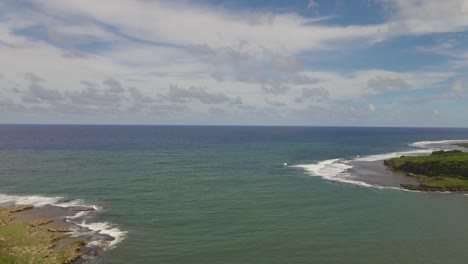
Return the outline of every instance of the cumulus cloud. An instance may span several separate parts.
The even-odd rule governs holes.
[[[274,13],[261,11],[251,12],[238,12],[234,13],[229,10],[195,5],[177,1],[136,1],[122,0],[116,1],[104,0],[100,1],[80,0],[72,0],[65,2],[58,0],[35,0],[34,2],[50,12],[56,12],[69,16],[76,16],[118,28],[122,33],[135,38],[156,42],[163,42],[185,46],[194,45],[202,45],[206,43],[215,48],[243,46],[252,50],[264,48],[275,51],[285,50],[291,53],[295,53],[316,48],[326,49],[331,47],[330,42],[355,40],[375,42],[401,35],[418,35],[439,32],[449,32],[466,30],[468,24],[465,0],[454,0],[447,3],[436,0],[421,1],[417,0],[394,0],[385,2],[392,11],[389,21],[380,24],[368,25],[332,26],[316,24],[317,18],[307,18],[294,13]],[[313,8],[318,6],[315,1],[308,1],[308,7]],[[108,12],[108,5],[112,5],[113,12]],[[154,23],[140,23],[143,21],[151,21]],[[224,31],[229,27],[229,35]]]
[[[36,74],[29,72],[28,72],[24,74],[25,79],[29,81],[31,83],[35,84],[39,83],[43,83],[47,81],[45,79],[41,77],[36,75]]]
[[[149,41],[170,43],[184,46],[209,44],[214,48],[245,46],[252,50],[260,50],[264,48],[275,51],[286,50],[294,53],[312,48],[326,48],[328,41],[364,38],[372,39],[374,35],[385,29],[380,26],[361,26],[339,27],[328,26],[313,24],[318,18],[306,18],[293,13],[249,12],[234,12],[217,8],[212,8],[174,1],[107,1],[90,1],[72,0],[65,2],[57,0],[36,0],[35,2],[47,10],[67,15],[88,18],[88,21],[97,21],[103,24],[112,25],[128,36]],[[112,5],[113,12],[108,12],[108,5]],[[152,21],[152,23],[140,23],[143,21]],[[224,31],[229,27],[229,35]],[[297,34],[287,34],[292,31]],[[286,34],[289,38],[283,38]]]
[[[223,82],[224,81],[224,77],[221,73],[217,72],[213,72],[212,74],[211,72],[211,77],[212,77],[216,80],[220,82]]]
[[[426,89],[437,88],[448,78],[452,77],[457,74],[453,72],[433,72],[429,71],[425,72],[398,72],[378,70],[365,70],[344,74],[340,74],[329,72],[308,72],[306,73],[309,78],[316,79],[322,88],[328,92],[330,98],[336,100],[348,100],[362,98],[371,95],[382,94],[390,90],[397,90],[401,89],[406,90]]]
[[[62,94],[59,92],[55,90],[45,88],[38,84],[33,84],[35,83],[28,85],[28,92],[23,95],[23,101],[28,102],[41,103],[39,102],[46,101],[55,101],[62,100],[63,98]]]
[[[273,55],[272,58],[272,63],[275,68],[276,69],[283,72],[294,72],[300,70],[302,66],[301,65],[297,60],[291,57],[288,57],[280,55]]]
[[[29,110],[24,105],[19,103],[7,100],[1,99],[0,100],[0,110],[3,112],[9,113],[13,112],[14,113],[19,113],[26,112]]]
[[[456,80],[452,86],[452,91],[457,94],[464,94],[468,87],[468,83],[464,80]]]
[[[114,79],[110,78],[111,79],[108,79],[103,82],[104,84],[105,85],[109,87],[109,91],[115,93],[122,93],[126,91],[122,86],[121,83]]]
[[[367,84],[369,88],[375,91],[383,91],[402,90],[407,90],[412,86],[402,78],[400,78],[382,77],[378,76],[378,77],[368,80]]]
[[[292,74],[294,75],[289,75],[282,79],[283,82],[298,85],[305,85],[316,84],[322,81],[318,78],[313,78],[308,76],[304,74]]]
[[[329,99],[329,95],[330,96],[328,91],[322,87],[318,88],[302,88],[301,95],[301,97],[296,97],[294,101],[297,103],[302,103],[308,101],[313,101],[318,102]]]
[[[308,98],[313,97],[321,99],[327,99],[329,98],[329,94],[328,91],[321,87],[319,88],[303,88],[302,91],[302,96]]]
[[[271,84],[265,84],[261,86],[261,89],[265,92],[270,94],[279,95],[283,95],[287,93],[290,89],[288,86],[283,85],[279,83],[273,83]]]
[[[383,22],[344,25],[326,17],[309,17],[291,11],[271,12],[263,10],[231,10],[205,3],[192,3],[188,1],[78,0],[28,0],[26,5],[10,1],[4,2],[0,12],[3,18],[0,22],[0,57],[5,61],[15,61],[0,67],[3,76],[0,80],[3,100],[10,101],[9,109],[33,108],[68,113],[116,112],[146,111],[184,113],[188,112],[207,113],[210,107],[222,108],[228,113],[235,111],[262,113],[284,104],[282,114],[300,110],[310,104],[316,104],[330,112],[336,102],[354,102],[357,106],[370,96],[381,95],[391,91],[426,89],[433,91],[446,85],[448,80],[459,79],[461,74],[429,65],[423,68],[409,65],[404,70],[388,67],[384,70],[375,68],[371,65],[356,70],[343,67],[335,68],[309,62],[311,56],[324,57],[329,53],[352,51],[356,46],[363,47],[402,36],[416,36],[436,33],[459,32],[467,29],[466,1],[456,0],[446,3],[434,0],[389,0],[383,2],[391,9]],[[466,82],[459,80],[440,95],[408,99],[421,101],[461,99],[466,90]],[[435,48],[446,51],[456,46],[457,42],[446,42]],[[468,56],[461,52],[457,58],[459,65],[467,65]],[[315,9],[318,5],[315,1],[309,1],[308,6]]]
[[[143,94],[138,88],[134,87],[130,87],[128,90],[133,99],[139,102],[149,103],[155,101],[154,99],[148,96]]]
[[[191,44],[186,47],[186,50],[193,55],[201,58],[210,62],[213,62],[217,64],[234,64],[243,62],[252,59],[252,55],[245,51],[242,51],[241,47],[235,47],[226,46],[214,48],[205,43],[206,44]]]
[[[314,8],[319,6],[319,4],[314,0],[309,0],[308,5],[307,3],[307,8]]]
[[[438,41],[435,45],[425,46],[421,46],[416,48],[417,51],[426,53],[442,55],[454,56],[458,56],[458,54],[455,54],[453,51],[454,48],[459,45],[458,41],[455,39],[445,39],[442,41]]]
[[[69,49],[71,50],[66,50],[64,51],[62,56],[65,58],[78,59],[82,59],[87,58],[87,55],[80,51],[75,49]]]
[[[463,99],[468,88],[466,81],[461,79],[462,80],[456,80],[449,89],[449,90],[439,94],[421,97],[411,98],[405,98],[400,101],[404,104],[421,104],[438,102],[443,101],[449,101]]]
[[[230,97],[224,94],[220,93],[211,93],[206,90],[206,88],[200,87],[196,87],[192,86],[187,88],[181,88],[176,85],[170,84],[169,91],[165,94],[161,94],[161,96],[164,100],[177,103],[184,103],[196,101],[205,104],[242,104],[242,100],[238,97]]]
[[[62,100],[63,98],[62,94],[57,91],[52,89],[48,89],[43,86],[43,83],[47,83],[45,79],[33,73],[25,73],[24,75],[25,79],[29,81],[28,90],[23,92],[22,99],[24,102],[31,103],[41,103],[45,101],[55,101]]]
[[[286,103],[279,101],[267,99],[265,99],[265,102],[269,105],[277,107],[281,107],[286,106]]]
[[[419,0],[394,0],[385,2],[389,7],[393,9],[393,15],[388,27],[389,29],[394,30],[393,34],[414,35],[420,35],[432,33],[459,32],[468,29],[468,2],[465,0],[455,0],[447,2],[446,1],[430,0],[421,1]]]
[[[119,95],[109,91],[104,91],[96,88],[88,87],[81,90],[75,91],[70,91],[66,93],[67,98],[71,100],[72,103],[81,105],[96,106],[117,106],[122,98]]]

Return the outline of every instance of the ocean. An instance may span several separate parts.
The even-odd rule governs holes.
[[[78,204],[93,205],[99,210],[73,219],[78,223],[116,238],[109,249],[90,263],[269,263],[382,263],[468,263],[468,196],[460,193],[427,193],[404,191],[380,173],[367,173],[363,179],[353,162],[377,160],[406,153],[429,153],[435,141],[468,139],[468,129],[447,128],[286,127],[194,126],[103,126],[81,125],[0,125],[0,203],[27,203],[39,206],[49,204]]]

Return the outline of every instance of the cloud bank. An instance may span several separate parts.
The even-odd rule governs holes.
[[[0,54],[5,63],[0,66],[0,105],[2,122],[63,122],[68,119],[72,122],[229,124],[274,124],[291,125],[352,124],[363,121],[362,115],[390,113],[393,103],[399,104],[404,112],[421,105],[463,100],[466,88],[467,49],[462,41],[468,28],[468,0],[441,1],[391,0],[375,3],[372,7],[385,13],[384,20],[358,23],[352,21],[337,23],[332,13],[323,13],[321,1],[304,1],[304,11],[285,9],[256,9],[248,6],[232,9],[222,5],[184,1],[106,0],[30,0],[25,2],[5,1],[0,4]],[[420,40],[417,44],[407,44],[401,52],[425,54],[442,57],[444,63],[416,64],[405,68],[392,62],[392,58],[358,67],[342,67],[343,62],[359,65],[371,60],[364,50],[383,47],[392,50],[403,44],[406,37]],[[443,34],[452,34],[447,42],[429,43],[422,40]],[[444,118],[445,111],[438,110],[438,116]]]

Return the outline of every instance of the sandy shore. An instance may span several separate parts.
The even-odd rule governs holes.
[[[385,187],[402,188],[400,184],[417,184],[419,183],[417,179],[407,176],[403,173],[395,172],[390,170],[384,165],[383,160],[378,160],[376,161],[351,161],[350,164],[352,167],[349,171],[355,178],[355,179],[366,183],[371,185]]]

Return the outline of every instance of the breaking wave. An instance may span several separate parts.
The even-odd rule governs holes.
[[[381,186],[367,183],[349,171],[353,168],[352,162],[357,161],[378,161],[403,156],[401,155],[412,156],[429,154],[434,151],[448,148],[450,144],[468,142],[468,140],[445,140],[441,141],[422,141],[409,144],[409,146],[415,148],[415,149],[405,151],[363,156],[358,156],[352,159],[330,159],[311,164],[302,164],[289,166],[302,169],[312,176],[317,176],[327,180],[351,184],[365,187],[399,189],[403,190],[402,188]]]
[[[90,241],[93,244],[99,246],[105,249],[114,247],[117,244],[125,239],[127,232],[121,230],[111,223],[105,222],[88,222],[84,220],[76,221],[75,220],[84,218],[84,217],[92,212],[101,210],[102,208],[98,206],[85,204],[82,200],[73,200],[67,201],[62,197],[48,197],[36,195],[25,196],[0,194],[0,205],[4,206],[27,205],[31,205],[35,207],[42,207],[47,205],[56,206],[64,208],[81,208],[87,210],[77,210],[75,214],[70,216],[66,217],[65,221],[72,223],[80,227],[80,230],[74,230],[73,235],[78,236],[84,233],[95,233],[93,234],[107,235],[113,238],[113,241],[99,240]]]

